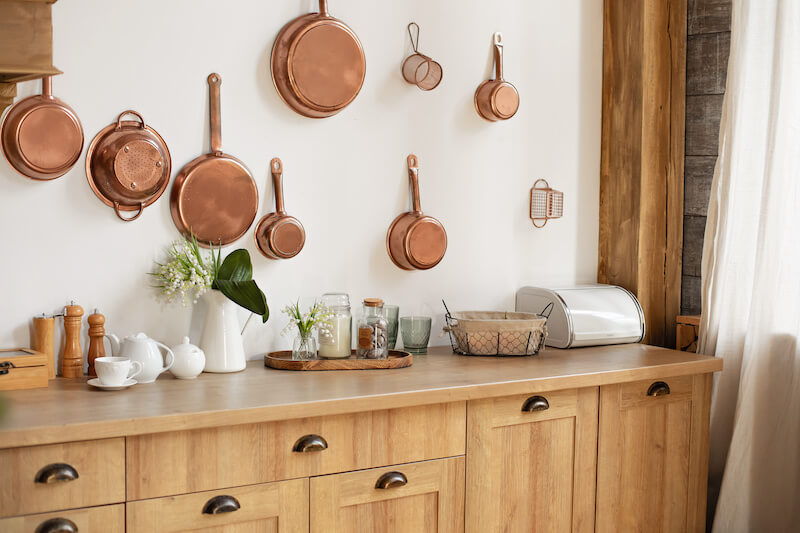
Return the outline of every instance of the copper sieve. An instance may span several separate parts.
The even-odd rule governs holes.
[[[415,85],[421,89],[427,91],[431,90],[437,87],[442,80],[443,72],[441,65],[429,57],[419,52],[418,48],[420,27],[414,21],[408,24],[408,31],[414,52],[404,62],[402,66],[402,73],[405,80],[409,83]],[[412,32],[412,28],[416,30],[416,40]]]

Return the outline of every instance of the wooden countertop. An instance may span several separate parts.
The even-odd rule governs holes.
[[[429,355],[415,356],[413,366],[404,369],[312,372],[297,372],[268,369],[259,361],[250,361],[245,371],[232,374],[203,374],[194,380],[177,380],[165,372],[154,384],[139,384],[125,390],[110,392],[93,389],[86,384],[86,379],[53,379],[47,389],[31,389],[3,393],[5,413],[0,421],[0,448],[81,440],[337,414],[500,396],[712,372],[722,370],[722,359],[636,344],[566,350],[547,349],[535,357],[507,358],[457,356],[447,347],[431,348]]]

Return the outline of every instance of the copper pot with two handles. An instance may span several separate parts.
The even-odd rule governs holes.
[[[421,210],[418,177],[418,157],[412,153],[407,159],[408,168],[412,191],[413,210],[402,214],[393,221],[387,233],[386,243],[388,254],[395,265],[404,270],[426,270],[434,267],[443,259],[447,246],[447,236],[444,227],[436,218],[424,214]]]

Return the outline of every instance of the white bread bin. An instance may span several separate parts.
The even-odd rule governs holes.
[[[564,348],[641,342],[645,333],[645,324],[644,317],[640,304],[633,294],[621,287],[597,284],[560,288],[522,287],[516,294],[516,311],[535,313],[548,316],[546,345],[557,348]]]

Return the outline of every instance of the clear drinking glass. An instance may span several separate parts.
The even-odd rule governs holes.
[[[423,354],[427,353],[427,348],[430,336],[431,328],[431,317],[423,316],[410,316],[408,317],[401,317],[399,321],[403,344],[405,350],[413,354]]]
[[[398,333],[398,325],[399,307],[395,305],[384,305],[384,316],[388,323],[388,347],[390,350],[395,349]]]

